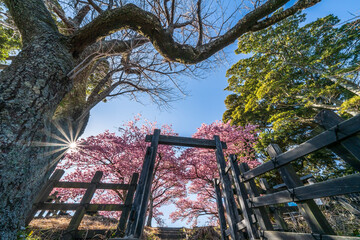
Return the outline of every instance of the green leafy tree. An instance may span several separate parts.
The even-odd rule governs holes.
[[[21,46],[19,34],[17,33],[15,29],[11,28],[11,24],[9,21],[9,19],[5,18],[1,15],[0,16],[0,63],[4,63],[9,57],[10,52],[20,48]],[[1,7],[3,6],[1,0],[0,3],[0,12],[2,12],[5,10]]]
[[[262,129],[261,138],[257,147],[262,152],[270,142],[277,143],[285,150],[308,139],[317,126],[313,121],[314,116],[322,109],[334,110],[346,117],[350,117],[359,113],[360,95],[360,89],[358,85],[360,46],[358,42],[360,38],[357,21],[340,26],[340,20],[332,15],[317,20],[304,26],[305,14],[297,14],[279,23],[258,32],[247,33],[239,38],[237,54],[250,54],[251,56],[240,60],[229,69],[227,73],[229,86],[225,89],[234,92],[225,99],[227,109],[223,116],[224,121],[231,120],[235,125],[256,124]],[[332,165],[328,159],[332,154],[324,150],[311,155],[299,162],[299,169],[304,169],[304,174],[315,170],[306,163],[317,161],[316,172],[318,172],[319,165],[326,166],[323,170],[336,167],[339,171],[345,167],[339,164]]]

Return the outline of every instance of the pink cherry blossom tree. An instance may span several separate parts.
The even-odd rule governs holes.
[[[117,134],[106,131],[96,136],[92,136],[81,140],[78,144],[77,150],[68,153],[64,160],[57,167],[61,169],[68,169],[69,174],[64,177],[65,181],[69,181],[90,182],[96,171],[103,171],[104,173],[102,182],[115,183],[128,183],[133,173],[136,172],[140,173],[147,146],[150,144],[145,142],[145,134],[152,134],[156,127],[156,123],[151,123],[146,121],[141,125],[140,117],[136,117],[134,121],[130,121],[119,128],[119,133]],[[147,225],[151,227],[151,221],[154,217],[158,223],[161,223],[161,217],[162,213],[158,207],[168,204],[175,198],[182,198],[186,192],[184,178],[184,169],[181,165],[176,156],[176,149],[171,146],[159,145],[158,150],[155,168],[154,180],[152,186],[151,195],[149,203],[148,218]],[[123,203],[125,195],[123,191],[103,190],[102,192],[98,189],[91,203]],[[84,194],[85,190],[72,190],[56,189],[62,197],[62,200],[69,201],[76,201]],[[161,127],[161,134],[168,135],[177,135],[170,126],[165,125]],[[111,212],[100,213],[109,216]],[[110,216],[119,217],[115,213]]]
[[[184,195],[176,202],[177,210],[170,215],[173,221],[187,219],[189,224],[191,222],[196,225],[199,217],[204,215],[208,216],[211,223],[217,222],[217,211],[215,193],[212,180],[218,177],[218,169],[214,150],[197,148],[189,148],[184,150],[179,158],[186,169],[186,173],[184,176],[184,182],[189,182],[187,189],[187,195]],[[213,139],[213,135],[219,135],[221,140],[227,143],[227,149],[223,151],[226,156],[230,154],[237,154],[239,162],[247,162],[251,168],[260,164],[255,158],[253,147],[257,139],[257,135],[256,126],[252,125],[248,125],[244,127],[233,126],[229,123],[224,123],[219,120],[209,125],[203,124],[193,136],[194,138]],[[196,195],[196,199],[189,197],[189,194]]]

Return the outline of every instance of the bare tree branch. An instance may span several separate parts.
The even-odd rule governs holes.
[[[88,13],[91,9],[88,5],[86,5],[80,9],[78,13],[73,19],[73,20],[77,26],[80,26],[83,20]]]
[[[169,32],[163,27],[159,18],[152,13],[142,9],[133,4],[127,4],[122,7],[106,11],[101,14],[90,23],[75,33],[72,38],[72,43],[74,54],[78,54],[88,46],[100,39],[116,31],[123,29],[131,29],[141,34],[150,40],[155,48],[163,57],[169,61],[191,64],[197,63],[206,59],[233,42],[244,33],[262,29],[268,26],[269,22],[274,23],[279,21],[290,15],[294,12],[313,5],[321,0],[300,0],[287,10],[282,13],[276,14],[265,20],[257,22],[262,19],[287,3],[290,0],[270,0],[247,14],[233,27],[224,34],[211,42],[195,47],[185,44],[177,43]]]
[[[88,2],[97,12],[101,13],[104,11],[96,4],[95,4],[93,0],[88,0]]]
[[[202,45],[203,31],[203,25],[201,15],[201,0],[198,0],[197,5],[197,16],[199,28],[199,33],[197,45],[198,46]]]

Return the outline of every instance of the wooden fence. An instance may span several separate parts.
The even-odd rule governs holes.
[[[103,171],[97,171],[91,181],[92,182],[59,182],[64,173],[64,170],[57,169],[52,175],[40,192],[26,220],[26,224],[27,226],[39,210],[58,211],[63,211],[76,210],[66,230],[63,235],[63,239],[74,239],[79,237],[82,235],[78,228],[85,214],[90,212],[105,211],[122,211],[122,213],[117,227],[116,234],[120,235],[124,233],[132,204],[134,193],[137,187],[138,173],[133,174],[129,184],[100,183],[100,181],[103,175]],[[127,192],[124,204],[90,204],[91,201],[97,189],[120,190],[127,190]],[[48,200],[53,200],[49,195],[54,188],[81,188],[87,190],[79,203],[61,203],[57,201],[53,202]],[[91,237],[100,232],[96,230],[91,231],[87,231],[87,238],[93,238]]]
[[[304,185],[290,163],[322,148],[327,147],[358,171],[360,170],[360,138],[354,135],[360,131],[360,115],[345,121],[331,111],[323,111],[315,118],[325,131],[293,149],[283,153],[277,144],[270,144],[266,151],[272,159],[250,170],[246,163],[237,164],[236,155],[229,155],[228,166],[222,155],[222,149],[218,143],[217,148],[217,160],[221,179],[214,179],[222,238],[223,239],[272,239],[312,239],[360,239],[359,237],[336,236],[334,231],[313,199],[356,193],[360,192],[360,174],[355,174],[312,184],[304,186]],[[295,201],[299,212],[306,221],[312,233],[305,233],[285,232],[288,230],[281,213],[276,205]],[[264,191],[260,191],[254,180],[263,174],[273,170],[278,171],[284,183],[277,189],[270,189],[264,179],[258,179]],[[269,216],[269,212],[273,215],[279,231],[275,231]],[[281,187],[287,187],[283,191]]]

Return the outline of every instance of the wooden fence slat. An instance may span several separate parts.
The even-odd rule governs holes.
[[[125,207],[121,214],[121,216],[117,227],[117,231],[116,236],[120,236],[124,235],[127,221],[128,220],[131,209],[132,204],[134,195],[136,188],[136,184],[138,180],[139,176],[139,174],[138,173],[134,173],[130,181],[130,187],[126,195],[126,197],[124,203]]]
[[[38,209],[41,210],[39,209],[48,210],[61,210],[65,211],[72,210],[77,210],[82,205],[79,203],[40,203]],[[121,211],[125,208],[123,204],[88,204],[86,210],[89,211],[93,212],[98,211]]]
[[[45,202],[53,189],[56,182],[59,181],[65,172],[64,170],[57,169],[50,177],[48,181],[45,185],[40,191],[38,196],[36,198],[32,207],[32,208],[25,221],[25,226],[27,226],[31,221],[38,210],[37,205],[42,202]]]
[[[317,183],[310,185],[298,187],[290,191],[286,190],[251,199],[255,207],[276,204],[291,202],[293,199],[292,192],[295,192],[294,198],[295,202],[300,201],[317,198],[328,197],[332,196],[341,195],[360,192],[360,173],[351,175],[322,182]]]
[[[80,205],[76,210],[76,211],[71,220],[66,231],[68,233],[63,237],[66,239],[71,239],[72,237],[72,232],[76,230],[80,224],[83,217],[87,210],[89,210],[88,206],[96,190],[97,186],[101,179],[103,174],[103,172],[99,171],[97,171],[91,181],[91,185],[89,187],[86,191],[80,203]]]
[[[360,171],[360,140],[359,136],[354,136],[344,140],[340,143],[329,146],[327,147],[340,157],[354,168],[355,170]],[[317,123],[326,130],[331,128],[344,121],[342,118],[332,111],[327,110],[323,110],[315,116],[315,122]]]
[[[220,179],[225,197],[225,203],[227,214],[228,223],[231,234],[231,238],[234,240],[243,239],[242,232],[238,231],[237,224],[240,220],[240,216],[238,215],[236,203],[234,197],[232,186],[229,175],[225,173],[226,164],[222,148],[221,142],[219,136],[215,135],[214,138],[216,145],[216,151],[215,149],[216,155],[217,163]]]
[[[316,204],[313,199],[307,199],[309,200],[298,202],[299,210],[311,229],[315,233],[325,233],[331,235],[335,233],[326,219]],[[280,175],[288,189],[292,191],[297,187],[303,186],[303,184],[299,177],[296,173],[293,167],[290,162],[290,164],[278,168]],[[266,150],[271,158],[275,158],[282,153],[280,147],[276,144],[270,144]]]
[[[219,181],[218,179],[214,179],[213,181],[214,183],[215,193],[216,199],[220,225],[221,237],[222,240],[227,240],[228,238],[226,234],[226,223],[224,211],[220,189],[219,185]]]
[[[269,211],[271,212],[274,217],[274,219],[280,230],[287,231],[288,231],[288,226],[284,219],[282,217],[282,213],[281,213],[279,208],[277,207],[269,207]],[[262,188],[263,189],[265,190],[267,194],[273,193],[274,190],[270,189],[270,188],[266,179],[260,177],[259,182]],[[299,208],[295,207],[295,211],[299,210],[297,209]]]
[[[151,192],[152,183],[154,175],[155,162],[157,154],[158,142],[159,144],[160,129],[155,129],[153,135],[151,143],[151,146],[153,150],[151,151],[149,168],[146,177],[143,195],[139,210],[138,217],[134,233],[134,237],[136,238],[140,238],[143,232],[145,222],[146,214],[148,208],[148,204]]]
[[[202,139],[191,138],[185,137],[172,136],[160,135],[159,138],[159,144],[168,145],[172,145],[189,147],[208,148],[212,149],[216,149],[216,145],[214,140]],[[145,142],[151,142],[152,140],[152,135],[148,135],[147,134]],[[225,142],[221,142],[223,150],[224,149],[228,148],[227,147]]]
[[[255,177],[279,167],[287,164],[295,160],[313,152],[329,145],[343,140],[359,132],[360,130],[360,114],[350,119],[342,122],[336,126],[331,128],[328,130],[301,144],[299,146],[276,157],[275,162],[271,161],[264,163],[259,166],[254,168],[248,172],[244,174],[243,178],[247,181]]]
[[[253,210],[256,216],[259,225],[262,230],[273,230],[273,227],[266,210],[264,206],[259,208],[253,208]],[[251,180],[245,183],[245,185],[251,198],[256,197],[260,195],[258,191],[258,189],[253,179],[251,179]],[[242,176],[248,171],[250,170],[248,164],[244,162],[240,164],[239,168]],[[250,207],[253,207],[252,203],[249,202]]]
[[[269,231],[264,231],[263,235],[264,239],[269,240],[314,240],[318,239],[325,240],[359,240],[360,238],[360,237],[343,236],[315,234],[316,233],[299,233],[289,232]]]
[[[247,198],[248,200],[248,195],[245,186],[243,182],[240,182],[239,176],[240,174],[240,170],[236,160],[236,156],[232,154],[233,155],[230,155],[228,159],[230,163],[233,178],[235,185],[236,188],[238,201],[240,205],[242,213],[243,216],[245,221],[244,222],[250,239],[255,239],[259,238],[257,231],[257,227],[255,222],[254,224],[252,221],[253,210],[248,206]]]
[[[54,184],[54,188],[82,188],[87,189],[91,184],[92,183],[78,182],[57,182]],[[97,189],[101,189],[118,190],[127,190],[129,189],[129,185],[127,184],[123,184],[105,183],[99,183]]]

